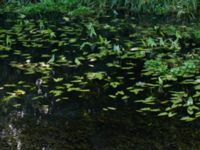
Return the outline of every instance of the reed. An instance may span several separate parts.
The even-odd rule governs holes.
[[[71,8],[77,8],[81,6],[88,7],[95,10],[98,9],[100,13],[101,12],[105,12],[105,10],[116,10],[125,9],[127,13],[128,12],[139,13],[155,13],[159,14],[172,13],[182,14],[180,13],[196,13],[198,9],[197,9],[199,6],[200,0],[3,0],[3,3],[7,5],[11,4],[15,4],[23,8],[23,10],[25,6],[28,9],[34,8],[36,12],[38,10],[36,9],[42,10],[46,10],[50,9],[51,10],[57,8],[59,12],[60,11],[65,11],[67,6],[67,8],[73,7]]]

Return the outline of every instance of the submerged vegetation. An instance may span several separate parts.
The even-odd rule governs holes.
[[[108,150],[117,149],[121,150],[126,149],[147,149],[148,145],[144,144],[149,137],[150,149],[189,149],[193,142],[173,144],[174,136],[169,141],[168,133],[173,135],[177,132],[176,128],[185,129],[178,135],[181,140],[185,135],[193,140],[199,131],[195,127],[195,136],[190,136],[193,126],[189,129],[187,125],[199,126],[200,110],[200,39],[199,0],[87,0],[10,0],[1,1],[0,12],[0,104],[0,147],[15,149],[59,149],[86,150],[91,149],[100,150],[107,146]],[[53,141],[44,138],[52,136],[45,133],[41,136],[44,131],[54,134]],[[155,135],[157,141],[152,141],[151,133],[148,137],[146,132],[152,132],[152,136]],[[113,137],[106,142],[102,138],[110,137],[116,134],[117,140]],[[167,134],[166,138],[171,144],[159,140]],[[28,138],[30,134],[39,137],[40,140]],[[198,150],[200,145],[197,141],[193,148]],[[29,145],[33,139],[38,145]],[[115,147],[108,144],[110,142],[119,145]],[[125,136],[117,127],[126,131]],[[39,131],[33,133],[29,128]],[[159,131],[157,138],[154,130]],[[61,128],[69,134],[62,133]],[[60,141],[54,141],[58,136]],[[125,139],[127,144],[122,144]],[[106,135],[99,130],[105,131]],[[166,121],[164,126],[162,120]],[[184,133],[187,128],[188,132]],[[136,137],[132,137],[134,133]]]

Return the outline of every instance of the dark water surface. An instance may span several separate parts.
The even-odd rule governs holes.
[[[191,123],[180,122],[177,118],[172,119],[167,117],[162,118],[150,113],[139,113],[135,110],[139,110],[142,104],[135,103],[136,100],[144,99],[152,95],[160,99],[169,98],[169,90],[179,91],[183,90],[190,91],[192,85],[179,85],[176,81],[170,82],[171,86],[164,89],[164,93],[159,91],[157,80],[154,75],[144,76],[144,63],[146,59],[156,57],[158,54],[149,52],[150,48],[144,46],[142,40],[146,37],[156,34],[157,24],[138,23],[134,18],[124,19],[111,19],[109,17],[97,20],[91,19],[79,20],[65,17],[56,20],[38,19],[17,19],[15,20],[3,19],[0,28],[0,150],[174,150],[200,150],[200,133],[198,120]],[[139,88],[142,83],[148,83],[149,87]],[[135,49],[141,49],[136,53]]]

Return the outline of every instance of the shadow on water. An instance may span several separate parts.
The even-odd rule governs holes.
[[[110,115],[108,114],[94,118],[70,120],[67,118],[55,116],[47,116],[39,118],[28,116],[21,119],[15,115],[10,116],[13,119],[7,119],[2,122],[1,137],[0,143],[2,149],[48,149],[54,149],[85,150],[93,149],[98,150],[118,150],[125,149],[123,150],[135,149],[142,150],[146,149],[151,150],[174,149],[181,149],[185,150],[190,149],[199,149],[199,134],[198,125],[185,125],[168,120],[161,120],[154,118],[140,116],[137,114],[130,115],[128,111],[123,117],[121,112]]]

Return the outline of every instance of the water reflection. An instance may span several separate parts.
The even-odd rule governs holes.
[[[27,115],[24,116],[23,112],[13,112],[13,114],[6,117],[1,117],[1,137],[0,141],[1,149],[7,149],[28,150],[32,149],[37,150],[55,150],[59,149],[74,150],[87,150],[91,149],[100,150],[110,150],[123,149],[127,150],[134,149],[142,150],[145,149],[152,150],[175,149],[181,149],[186,150],[191,148],[197,150],[200,146],[198,142],[200,138],[199,136],[198,124],[194,123],[192,125],[183,124],[168,120],[160,120],[144,116],[139,116],[139,114],[133,114],[120,112],[112,114],[103,114],[100,116],[94,118],[82,117],[78,119],[71,119],[61,116],[45,115],[39,117]]]

